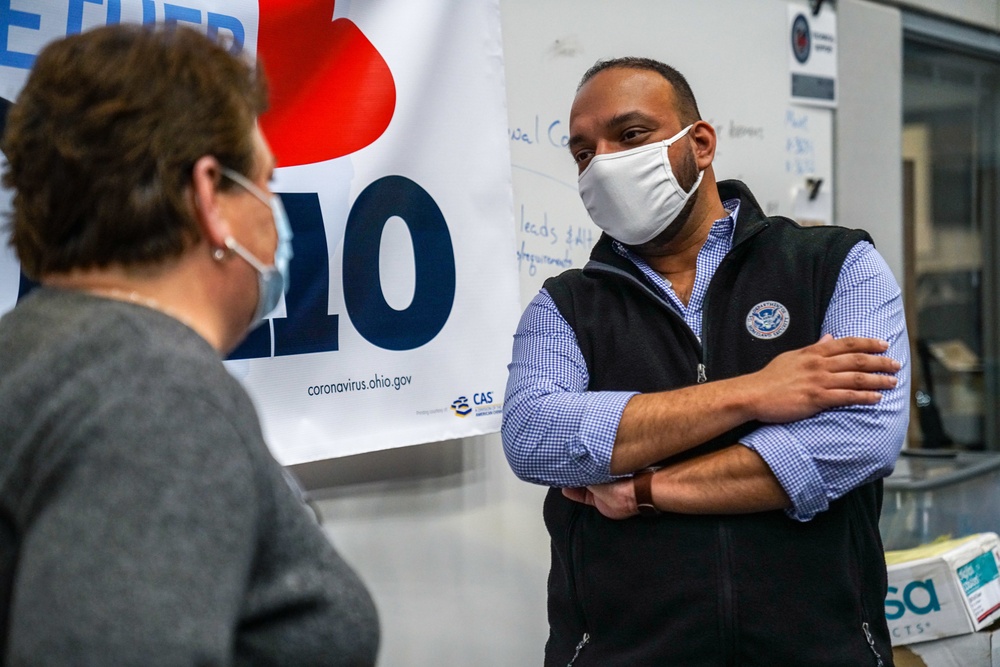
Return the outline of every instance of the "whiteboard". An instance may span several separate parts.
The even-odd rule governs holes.
[[[584,265],[601,232],[590,220],[578,196],[576,168],[567,149],[569,111],[580,77],[596,60],[629,55],[656,58],[676,68],[688,78],[703,118],[715,126],[719,140],[714,168],[717,180],[732,178],[744,180],[768,214],[792,216],[795,192],[804,188],[806,177],[823,178],[823,196],[832,197],[832,109],[791,104],[789,5],[808,13],[808,3],[773,0],[501,0],[504,49],[521,302],[524,306],[537,292],[546,277]]]

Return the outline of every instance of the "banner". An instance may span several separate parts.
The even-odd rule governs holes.
[[[282,196],[295,236],[289,290],[273,317],[252,332],[226,363],[254,397],[273,453],[284,465],[496,431],[499,427],[512,336],[519,310],[498,0],[1,0],[0,5],[0,95],[4,113],[23,85],[37,52],[50,40],[109,22],[181,23],[229,40],[233,49],[259,58],[269,79],[271,108],[259,120],[279,163],[271,189]],[[0,312],[6,312],[29,287],[9,248],[0,249]],[[0,207],[9,210],[10,192],[3,192]]]

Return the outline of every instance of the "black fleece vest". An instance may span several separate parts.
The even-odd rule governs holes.
[[[702,516],[670,514],[615,522],[551,489],[545,504],[545,520],[552,539],[552,567],[549,579],[550,634],[545,665],[588,665],[851,666],[893,664],[883,605],[886,589],[884,558],[877,525],[881,502],[880,481],[850,492],[808,523],[791,520],[783,512]],[[766,218],[744,184],[729,180],[718,185],[722,200],[741,199],[732,248],[713,276],[704,304],[702,342],[696,338],[678,314],[654,292],[640,270],[613,250],[611,238],[601,237],[583,271],[573,269],[545,282],[545,287],[575,333],[590,373],[590,390],[662,391],[754,372],[782,352],[812,344],[820,337],[823,319],[846,255],[857,242],[871,240],[864,232],[832,227],[803,228],[784,218]],[[692,456],[732,444],[759,425],[750,422],[685,454]]]

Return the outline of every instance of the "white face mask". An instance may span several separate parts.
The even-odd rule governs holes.
[[[689,125],[677,134],[666,140],[624,151],[594,156],[587,167],[579,176],[578,184],[580,195],[593,221],[613,238],[627,245],[640,245],[654,239],[673,223],[701,182],[704,172],[700,172],[689,192],[684,192],[673,173],[668,154],[668,147],[685,136],[693,125]]]

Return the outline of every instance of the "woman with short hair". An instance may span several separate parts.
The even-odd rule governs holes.
[[[291,253],[290,232],[279,199],[267,189],[275,161],[255,121],[267,97],[260,70],[193,30],[116,25],[61,39],[43,49],[8,118],[2,146],[8,160],[3,182],[15,191],[9,233],[23,271],[41,284],[0,320],[0,641],[4,665],[372,665],[379,640],[375,607],[364,586],[331,546],[267,450],[252,401],[220,361],[279,302]]]

